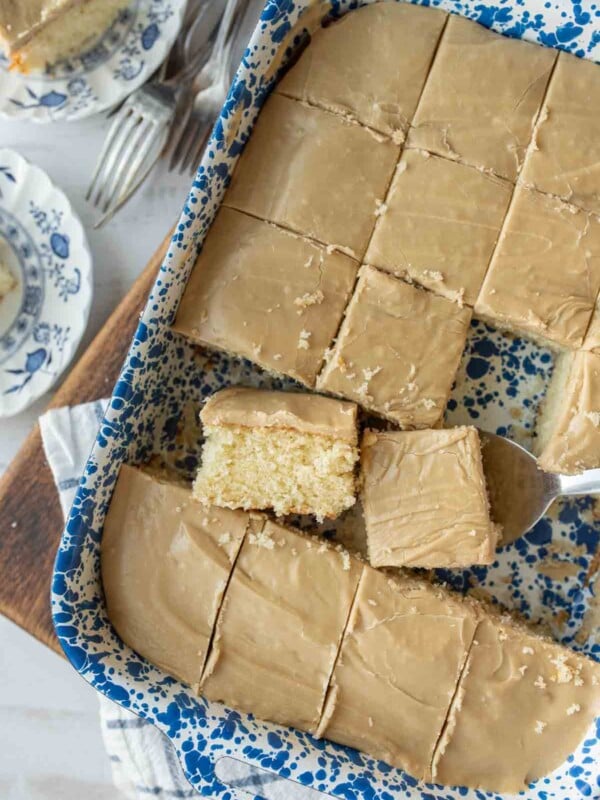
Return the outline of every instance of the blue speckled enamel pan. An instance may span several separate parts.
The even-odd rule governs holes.
[[[52,589],[52,607],[56,631],[66,655],[82,676],[107,697],[154,723],[172,740],[189,780],[202,794],[217,798],[248,798],[219,781],[219,760],[228,755],[342,798],[493,798],[479,792],[422,785],[401,772],[348,749],[299,732],[267,724],[194,696],[190,690],[140,658],[117,637],[108,620],[101,587],[99,550],[103,521],[121,462],[139,462],[158,451],[180,470],[190,475],[198,461],[194,436],[180,436],[182,421],[193,417],[202,397],[221,386],[240,380],[265,385],[278,384],[247,363],[212,354],[194,355],[190,347],[168,329],[196,256],[218,207],[236,159],[281,63],[289,34],[308,5],[290,0],[269,0],[234,81],[184,207],[178,227],[142,317],[80,485],[58,551]],[[558,504],[527,536],[501,550],[494,565],[444,576],[458,588],[475,586],[532,618],[548,621],[558,639],[598,658],[600,645],[590,639],[594,598],[592,561],[600,536],[591,498]],[[551,355],[528,342],[510,339],[474,321],[448,412],[448,424],[473,423],[528,443],[538,401],[552,368]],[[476,0],[443,0],[435,5],[471,17],[498,31],[600,60],[600,14],[597,5],[539,0],[509,0],[488,6]],[[529,799],[599,798],[600,730],[591,730],[577,752],[550,777],[540,780],[525,794]],[[333,15],[343,14],[357,4],[344,1],[333,4]]]

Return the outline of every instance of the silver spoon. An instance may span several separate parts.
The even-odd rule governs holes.
[[[556,498],[563,496],[600,495],[600,469],[589,470],[577,475],[569,476],[545,472],[539,468],[535,457],[522,446],[504,437],[480,430],[483,462],[490,501],[492,518],[503,527],[501,546],[510,543],[528,531],[543,515]]]

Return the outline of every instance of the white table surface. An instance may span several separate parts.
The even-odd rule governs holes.
[[[0,800],[113,800],[119,796],[111,783],[110,766],[101,741],[96,693],[77,675],[67,663],[0,616]],[[94,261],[94,295],[90,321],[79,351],[86,346],[145,265],[177,217],[192,179],[188,176],[170,175],[160,169],[138,195],[104,229],[93,231],[94,213],[83,197],[107,124],[104,119],[93,119],[79,123],[44,126],[0,121],[0,147],[10,146],[46,170],[52,179],[66,192],[87,230]],[[49,400],[49,394],[21,414],[8,420],[0,420],[0,473],[4,470]]]
[[[96,693],[60,658],[0,615],[0,800],[117,800],[121,796],[112,785],[108,759],[101,740]],[[42,126],[0,120],[0,147],[11,147],[47,171],[52,180],[65,191],[86,229],[94,263],[94,297],[88,326],[75,359],[83,351],[149,260],[178,217],[191,182],[191,175],[168,174],[161,164],[135,198],[107,225],[99,230],[92,229],[98,213],[85,202],[85,192],[109,122],[103,117],[78,122]],[[50,399],[51,392],[15,418],[0,421],[0,475],[4,470]],[[241,37],[248,40],[264,0],[249,0]],[[245,43],[241,40],[237,49],[240,57]]]

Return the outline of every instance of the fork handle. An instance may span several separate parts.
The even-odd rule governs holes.
[[[577,475],[563,475],[559,476],[560,484],[560,496],[566,496],[591,495],[600,495],[600,469],[591,469]]]

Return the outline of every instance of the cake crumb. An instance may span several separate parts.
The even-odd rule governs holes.
[[[572,715],[580,711],[581,709],[580,705],[576,703],[573,703],[566,711],[567,715],[571,716]]]
[[[534,649],[529,646],[524,646],[522,649],[522,653],[528,655],[533,655],[534,653]]]
[[[308,292],[301,296],[296,297],[293,302],[299,309],[296,313],[300,314],[307,308],[313,305],[322,303],[324,299],[324,294],[319,288],[312,293]]]
[[[375,607],[377,606],[377,602],[374,600],[369,598],[367,601],[369,605]]]
[[[375,217],[379,217],[383,215],[387,212],[388,208],[387,204],[383,201],[376,199],[375,202],[376,206],[375,213]]]
[[[373,727],[373,721],[372,717],[369,716],[368,719],[368,723],[369,727]]]
[[[298,345],[297,344],[298,349],[302,349],[307,350],[309,349],[309,340],[312,335],[310,331],[304,329],[300,331]]]
[[[535,732],[536,734],[540,734],[543,732],[547,725],[548,724],[542,721],[538,720],[537,720],[535,724]]]
[[[231,535],[229,532],[225,532],[219,537],[218,542],[221,545],[225,545],[231,542]]]
[[[528,668],[528,665],[523,665],[519,667],[518,670],[522,677],[523,676],[524,676]]]
[[[281,360],[283,356],[282,355],[281,353],[277,353],[273,355],[273,359],[277,361]]]
[[[534,682],[534,686],[542,690],[546,688],[548,686],[547,685],[542,675],[538,675],[535,681]]]
[[[257,546],[270,550],[274,550],[275,543],[273,539],[267,534],[263,531],[257,533],[250,533],[248,538],[250,543]]]

